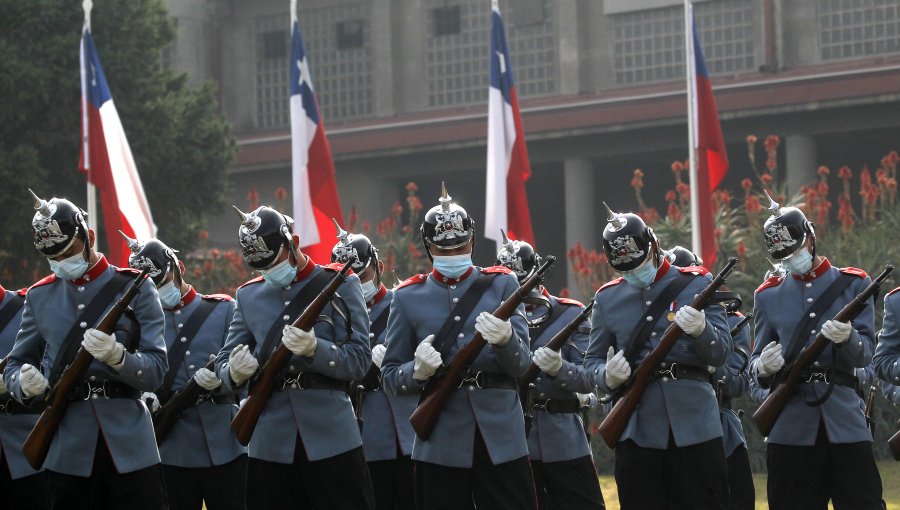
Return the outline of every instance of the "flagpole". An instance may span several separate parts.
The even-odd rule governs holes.
[[[685,12],[685,64],[687,87],[688,134],[689,148],[689,177],[691,224],[691,237],[692,251],[696,254],[700,254],[702,250],[701,244],[699,194],[696,143],[696,117],[696,78],[693,33],[693,12],[691,0],[684,0]]]
[[[97,197],[96,187],[92,184],[90,179],[91,165],[89,146],[89,132],[87,102],[87,98],[86,94],[87,88],[86,64],[84,61],[84,48],[82,39],[81,58],[81,69],[82,91],[81,105],[82,109],[83,155],[83,164],[84,168],[87,172],[87,182],[86,186],[88,217],[88,228],[96,232],[98,228],[97,203],[96,199]],[[84,13],[84,22],[83,31],[90,31],[90,17],[92,6],[92,0],[84,0],[82,5]]]

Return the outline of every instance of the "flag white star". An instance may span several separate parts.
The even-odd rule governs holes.
[[[500,74],[506,74],[504,53],[498,51],[496,53],[499,63],[500,70]]]
[[[299,76],[298,87],[301,86],[305,82],[311,91],[314,91],[313,85],[311,80],[311,76],[309,71],[308,58],[304,58],[297,61],[296,64],[299,70]]]

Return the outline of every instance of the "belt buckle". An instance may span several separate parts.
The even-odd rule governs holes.
[[[283,381],[282,390],[286,389],[288,387],[295,389],[304,389],[302,382],[302,378],[303,372],[299,372],[297,376],[293,378],[286,376]]]
[[[673,362],[667,369],[658,369],[657,373],[661,376],[667,376],[674,380],[678,380],[678,378],[675,374],[677,365],[678,364]]]
[[[818,384],[819,382],[823,382],[828,385],[830,382],[827,372],[812,372],[806,380],[805,383],[810,383]]]
[[[458,388],[462,388],[465,384],[474,384],[476,388],[482,389],[483,387],[481,383],[480,377],[483,371],[478,371],[474,376],[470,377],[463,377],[459,383]]]
[[[86,401],[90,399],[97,399],[98,395],[102,395],[105,399],[109,399],[107,392],[107,381],[103,381],[98,385],[92,384],[90,381],[85,382],[87,389],[87,393],[84,399],[82,399]]]
[[[13,399],[7,399],[7,400],[0,403],[0,411],[7,415],[12,415],[10,408],[10,405]]]
[[[212,393],[210,392],[203,392],[198,395],[198,396],[195,402],[194,403],[195,406],[201,404],[206,401],[211,401],[212,399]]]
[[[536,402],[533,404],[533,408],[545,411],[547,411],[548,404],[550,403],[552,399],[547,399],[541,402]]]

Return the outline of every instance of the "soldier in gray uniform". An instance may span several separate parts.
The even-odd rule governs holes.
[[[171,510],[200,510],[205,503],[208,510],[227,509],[239,510],[245,508],[246,464],[246,448],[240,445],[229,425],[237,410],[235,393],[224,391],[221,380],[204,365],[222,349],[235,307],[232,297],[225,295],[202,295],[184,280],[185,268],[173,250],[156,238],[142,243],[125,236],[132,253],[128,265],[137,270],[150,269],[149,275],[157,287],[166,322],[165,336],[167,349],[168,369],[162,384],[154,393],[146,393],[155,409],[185,387],[192,378],[206,391],[193,406],[187,409],[159,446]]]
[[[44,466],[47,470],[47,491],[51,508],[94,508],[101,509],[140,508],[157,509],[166,507],[165,490],[149,411],[139,398],[142,391],[151,391],[160,385],[167,366],[164,336],[164,318],[153,282],[144,282],[130,306],[132,312],[123,316],[116,334],[107,334],[91,328],[139,274],[131,268],[121,269],[110,264],[103,255],[95,251],[95,233],[87,228],[84,212],[66,199],[53,198],[48,202],[35,197],[36,213],[32,222],[35,246],[48,260],[53,274],[36,283],[28,290],[19,332],[3,376],[10,393],[21,403],[28,406],[35,405],[50,385],[55,383],[67,363],[65,352],[70,352],[73,359],[79,345],[95,358],[87,372],[85,381],[70,394],[71,402],[50,447]]]
[[[873,360],[877,375],[882,381],[881,386],[886,399],[896,406],[900,403],[900,286],[885,294],[884,301],[884,312],[883,325],[878,335],[878,341]]]
[[[337,223],[338,241],[332,249],[331,262],[343,264],[354,256],[353,270],[359,277],[369,316],[370,330],[369,334],[372,350],[372,364],[366,377],[354,383],[353,392],[358,392],[362,386],[362,394],[356,393],[356,398],[361,399],[360,420],[362,424],[363,448],[374,490],[376,509],[415,509],[415,502],[413,488],[413,464],[411,457],[414,434],[409,418],[417,405],[418,399],[416,395],[395,395],[382,390],[380,378],[380,370],[386,350],[385,342],[387,323],[394,291],[386,288],[382,281],[384,265],[379,258],[376,249],[366,235],[345,232]]]
[[[254,376],[280,342],[294,354],[260,417],[249,445],[247,488],[247,508],[254,509],[310,508],[315,509],[345,508],[364,509],[374,507],[372,488],[363,453],[360,434],[347,392],[350,381],[362,379],[372,362],[366,308],[358,277],[350,275],[321,314],[313,329],[305,331],[291,325],[338,271],[335,267],[317,265],[299,249],[300,238],[293,232],[293,220],[269,207],[261,207],[249,214],[240,213],[239,239],[244,261],[263,275],[244,283],[236,292],[236,307],[225,345],[216,360],[216,374],[223,382],[223,391],[239,391]]]
[[[603,509],[605,506],[581,415],[582,401],[593,389],[586,377],[582,377],[579,384],[571,385],[558,381],[558,372],[581,372],[590,329],[590,320],[584,321],[559,351],[546,348],[545,344],[579,315],[585,306],[577,301],[550,295],[544,286],[538,286],[526,300],[526,314],[534,363],[543,371],[532,381],[522,381],[534,384],[530,397],[524,399],[526,403],[531,402],[531,426],[528,436],[529,455],[540,509]],[[510,268],[521,283],[541,264],[541,257],[528,242],[510,240],[502,232],[503,244],[497,255],[497,264]]]
[[[421,509],[468,509],[473,507],[499,509],[528,509],[536,507],[521,405],[516,390],[516,380],[530,365],[527,326],[524,319],[524,306],[509,320],[499,320],[490,313],[518,288],[516,277],[505,267],[480,268],[472,265],[471,255],[475,236],[474,222],[464,209],[454,204],[444,188],[439,205],[427,211],[420,229],[425,249],[433,261],[433,272],[413,276],[395,289],[387,329],[387,348],[382,369],[382,382],[387,392],[397,395],[418,395],[428,380],[480,331],[487,344],[469,368],[458,390],[451,395],[428,440],[415,439],[412,456],[416,462],[415,477],[417,507]]]
[[[24,406],[14,399],[0,377],[0,492],[3,502],[11,508],[47,508],[45,480],[46,476],[43,470],[34,470],[24,457],[21,451],[24,442],[37,420],[43,406]],[[4,289],[0,284],[0,357],[6,356],[12,348],[20,325],[26,290],[12,291]]]
[[[727,327],[724,309],[716,303],[698,311],[690,306],[694,297],[710,283],[711,277],[703,267],[674,268],[661,252],[655,234],[637,214],[615,214],[608,210],[608,223],[603,232],[603,243],[610,265],[624,275],[601,287],[595,295],[590,340],[584,365],[592,382],[603,393],[615,393],[629,379],[632,369],[656,346],[670,324],[674,321],[684,332],[650,381],[616,446],[615,474],[622,509],[676,508],[723,509],[727,504],[728,492],[725,460],[718,406],[707,368],[722,366],[732,351],[733,343]]]
[[[835,508],[881,509],[882,486],[871,448],[872,438],[861,408],[855,369],[867,367],[873,356],[873,307],[867,307],[851,324],[830,319],[870,283],[870,278],[859,268],[834,268],[828,259],[817,253],[814,227],[798,208],[781,206],[770,199],[772,214],[764,224],[765,242],[770,255],[781,262],[790,275],[769,277],[755,292],[755,346],[749,372],[762,389],[773,387],[784,373],[783,366],[796,360],[802,348],[809,345],[819,333],[832,342],[812,366],[807,368],[799,391],[788,403],[774,425],[767,439],[768,497],[770,508],[775,510],[803,508],[825,509],[830,498]]]

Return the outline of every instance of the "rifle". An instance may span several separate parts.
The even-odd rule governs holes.
[[[40,469],[48,453],[52,441],[69,405],[69,396],[76,385],[81,384],[88,369],[94,358],[84,347],[79,347],[74,360],[65,368],[55,386],[44,397],[47,405],[23,444],[23,454],[34,469]],[[126,291],[105,314],[96,326],[97,330],[110,334],[114,332],[117,322],[135,297],[140,291],[140,287],[147,277],[150,270],[144,269],[133,281]]]
[[[199,385],[192,376],[184,388],[170,397],[167,402],[152,414],[152,418],[157,444],[162,442],[186,409],[187,409],[196,403],[198,399],[206,390]],[[203,367],[211,371],[215,371],[215,359],[214,357]]]
[[[563,345],[582,323],[590,317],[593,305],[593,301],[591,301],[578,316],[552,337],[544,346],[544,347],[558,352]],[[541,371],[539,367],[532,362],[524,374],[519,378],[518,382],[520,394],[524,394],[527,389],[529,384],[536,378]]]
[[[875,431],[875,420],[873,415],[874,411],[874,401],[878,391],[875,385],[871,385],[869,389],[869,393],[867,397],[864,414],[866,422],[869,427],[874,439]]]
[[[476,332],[472,339],[457,353],[447,366],[443,366],[428,380],[423,389],[419,405],[410,417],[410,422],[418,437],[423,440],[427,440],[452,393],[458,386],[465,371],[476,358],[486,343],[480,332]],[[557,259],[553,256],[548,256],[540,267],[527,278],[510,297],[503,301],[493,314],[497,318],[506,320],[515,313],[517,308],[534,288],[541,284],[547,271]]]
[[[741,319],[730,331],[730,335],[733,337],[739,333],[749,322],[753,317],[753,313],[749,313]]]
[[[766,400],[762,403],[754,414],[753,418],[763,436],[768,436],[782,411],[794,394],[800,382],[801,373],[816,360],[825,349],[832,342],[819,332],[812,344],[802,350],[798,357],[787,370],[781,384],[772,388]],[[892,264],[887,264],[881,274],[858,295],[845,306],[834,316],[833,320],[843,322],[850,322],[860,314],[865,307],[868,300],[877,294],[881,284],[890,274],[894,268]]]
[[[889,438],[888,443],[890,449],[893,456],[895,460],[900,461],[900,429]],[[900,427],[900,422],[899,420],[897,426]]]
[[[258,420],[274,390],[276,380],[283,368],[287,365],[293,354],[283,343],[279,342],[264,365],[260,368],[252,379],[249,388],[248,397],[232,421],[231,426],[241,444],[246,446],[249,442],[257,424]],[[346,279],[356,258],[351,257],[318,295],[304,310],[291,326],[304,330],[309,330],[314,326],[316,318],[330,301],[340,286]]]
[[[684,332],[676,323],[672,322],[665,331],[657,346],[647,355],[637,367],[613,408],[600,425],[599,431],[605,442],[611,448],[615,448],[617,443],[646,388],[654,371],[667,356]],[[726,281],[727,277],[738,261],[738,257],[731,257],[726,265],[708,285],[708,286],[695,297],[690,306],[698,310],[702,310],[715,293]]]

